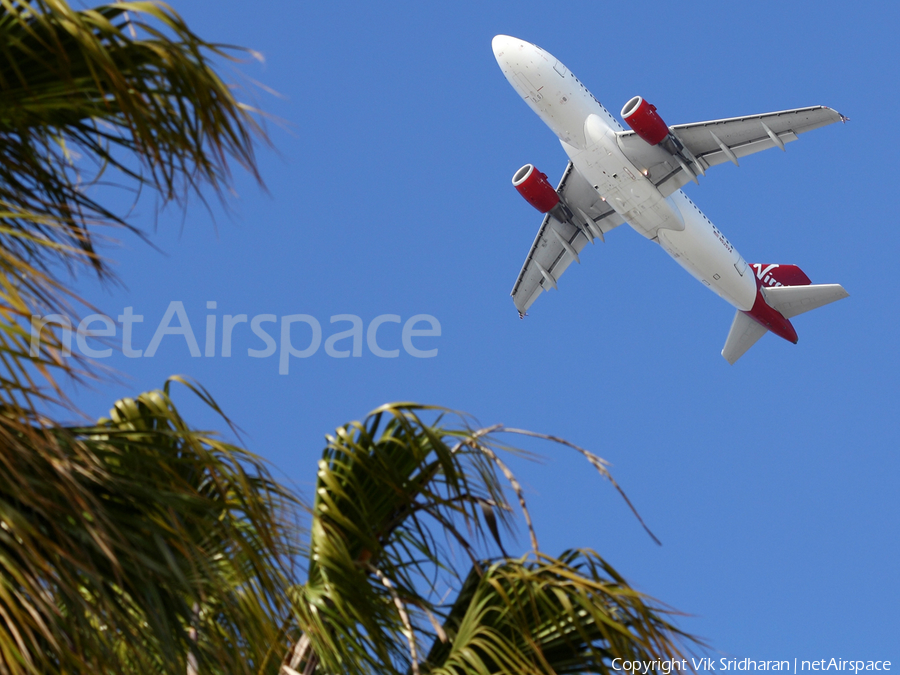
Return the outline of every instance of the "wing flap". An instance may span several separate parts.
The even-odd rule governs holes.
[[[758,138],[745,142],[732,145],[726,144],[730,152],[737,158],[741,158],[768,149],[777,147],[776,142],[767,136],[763,138]],[[701,157],[707,166],[714,166],[731,160],[724,150],[718,149],[702,153],[696,156]],[[792,132],[784,132],[778,135],[782,143],[786,144],[798,140],[798,136]]]

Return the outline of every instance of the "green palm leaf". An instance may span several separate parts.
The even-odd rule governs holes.
[[[631,588],[605,561],[592,551],[567,551],[558,560],[539,554],[533,558],[499,560],[483,571],[473,568],[457,596],[444,628],[449,638],[447,642],[435,641],[422,670],[435,675],[477,672],[500,673],[611,673],[613,659],[651,661],[683,658],[675,639],[687,637],[665,619],[670,613]]]
[[[319,467],[311,519],[308,580],[291,593],[298,629],[303,634],[284,663],[286,673],[483,673],[608,671],[611,657],[672,658],[678,656],[681,633],[666,620],[668,612],[634,590],[594,552],[576,551],[554,559],[539,552],[521,488],[499,453],[515,451],[494,439],[504,428],[472,430],[463,417],[447,428],[442,417],[430,424],[418,417],[423,408],[412,404],[392,404],[375,411],[365,421],[347,424],[330,437]],[[503,550],[501,538],[514,526],[513,510],[505,496],[505,486],[517,496],[531,534],[533,558],[510,559]],[[605,477],[609,477],[603,460],[577,447]],[[448,608],[442,600],[450,592],[457,598]],[[456,570],[470,570],[464,578]]]
[[[123,217],[98,201],[100,180],[111,181],[138,191],[144,186],[156,191],[163,203],[183,200],[207,184],[219,196],[230,187],[229,160],[234,160],[257,176],[252,137],[265,137],[248,108],[239,102],[213,69],[210,57],[229,57],[223,47],[204,42],[166,4],[145,2],[118,3],[78,12],[62,0],[0,0],[0,192],[0,354],[5,366],[0,382],[6,403],[37,392],[28,367],[32,361],[46,379],[54,368],[77,375],[80,367],[62,356],[59,330],[47,332],[39,349],[30,349],[28,331],[30,316],[60,313],[73,316],[79,301],[61,282],[60,275],[86,266],[104,277],[109,273],[96,247],[98,225],[130,228]]]
[[[189,429],[170,400],[167,388],[117,402],[109,418],[89,427],[49,428],[43,425],[26,426],[0,415],[3,450],[0,463],[0,673],[75,672],[185,672],[189,654],[203,673],[248,673],[273,671],[280,657],[291,549],[287,529],[292,497],[271,478],[258,458],[209,434]]]

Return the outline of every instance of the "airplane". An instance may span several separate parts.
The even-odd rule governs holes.
[[[513,37],[498,34],[492,41],[493,53],[505,77],[527,104],[557,136],[570,160],[556,189],[534,165],[527,164],[514,173],[512,183],[522,197],[545,216],[511,293],[521,319],[543,290],[558,289],[559,278],[586,245],[624,223],[660,246],[685,270],[737,309],[721,355],[732,365],[768,331],[796,344],[799,338],[790,318],[849,296],[839,284],[815,285],[796,265],[747,263],[723,234],[680,189],[690,182],[697,183],[709,168],[729,161],[738,166],[740,158],[772,147],[783,150],[802,133],[848,119],[829,107],[817,106],[667,127],[654,106],[638,95],[628,100],[620,114],[631,129],[627,132],[565,65],[540,47]]]

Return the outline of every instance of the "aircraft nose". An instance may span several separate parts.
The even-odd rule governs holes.
[[[505,35],[496,35],[492,41],[492,47],[495,58],[499,61],[503,53],[509,51],[514,46],[521,41],[515,38]]]

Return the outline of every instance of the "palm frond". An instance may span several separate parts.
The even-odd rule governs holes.
[[[434,574],[454,569],[449,553],[436,543],[428,523],[447,529],[461,549],[475,559],[475,552],[484,535],[482,505],[497,512],[500,525],[509,526],[509,508],[494,469],[486,455],[471,446],[474,437],[427,425],[417,415],[418,405],[397,405],[380,408],[364,422],[355,422],[340,428],[330,438],[319,467],[310,534],[308,582],[294,591],[294,603],[300,625],[329,671],[366,672],[407,659],[408,643],[401,638],[408,631],[394,597],[427,611],[436,611],[434,600],[414,589],[435,583]],[[346,628],[348,632],[334,630],[338,626]],[[377,567],[381,577],[370,570]]]
[[[461,675],[476,672],[543,675],[554,673],[559,675],[589,672],[609,674],[614,672],[610,664],[616,658],[646,662],[683,659],[678,642],[689,638],[669,622],[670,611],[630,588],[612,567],[592,550],[566,551],[557,559],[540,554],[529,558],[501,560],[481,571],[473,568],[457,596],[444,628],[449,638],[447,642],[436,641],[426,659],[422,671],[434,675]]]
[[[319,467],[311,516],[308,581],[291,592],[298,629],[303,635],[285,661],[283,673],[420,673],[443,668],[455,672],[554,672],[553,656],[562,672],[606,666],[609,653],[676,654],[679,633],[662,618],[664,611],[634,591],[595,553],[564,554],[558,561],[541,554],[529,520],[533,559],[516,561],[507,557],[501,540],[514,526],[514,510],[504,495],[506,487],[516,495],[526,519],[528,512],[523,491],[500,453],[523,453],[495,439],[505,428],[472,429],[465,418],[411,404],[382,406],[364,421],[344,425],[330,437]],[[569,443],[584,456],[611,481],[603,460]],[[452,592],[458,597],[449,609],[442,598]],[[418,415],[443,415],[429,424]],[[465,581],[456,570],[472,569]],[[479,652],[465,643],[477,638]],[[526,624],[530,612],[538,623]]]
[[[18,417],[0,416],[0,569],[0,673],[77,672],[115,673],[184,672],[190,654],[204,674],[274,672],[285,640],[283,621],[292,547],[285,518],[293,504],[291,495],[273,480],[258,457],[186,425],[169,397],[167,388],[117,402],[109,417],[92,426],[61,428],[43,424],[24,425]]]
[[[201,40],[165,3],[123,2],[77,12],[62,0],[0,0],[0,195],[0,350],[10,373],[0,383],[7,404],[22,392],[34,394],[35,383],[27,381],[29,361],[34,361],[45,378],[55,369],[74,374],[73,360],[60,357],[60,330],[52,328],[37,354],[30,350],[26,335],[30,316],[60,313],[73,317],[80,300],[60,283],[61,275],[86,266],[108,278],[107,266],[97,250],[97,226],[108,225],[133,229],[121,215],[99,201],[100,180],[107,178],[133,190],[149,187],[165,202],[183,200],[207,186],[220,196],[230,188],[229,161],[236,161],[258,178],[252,140],[266,137],[248,107],[238,102],[213,68],[212,58],[231,58],[227,48]]]

